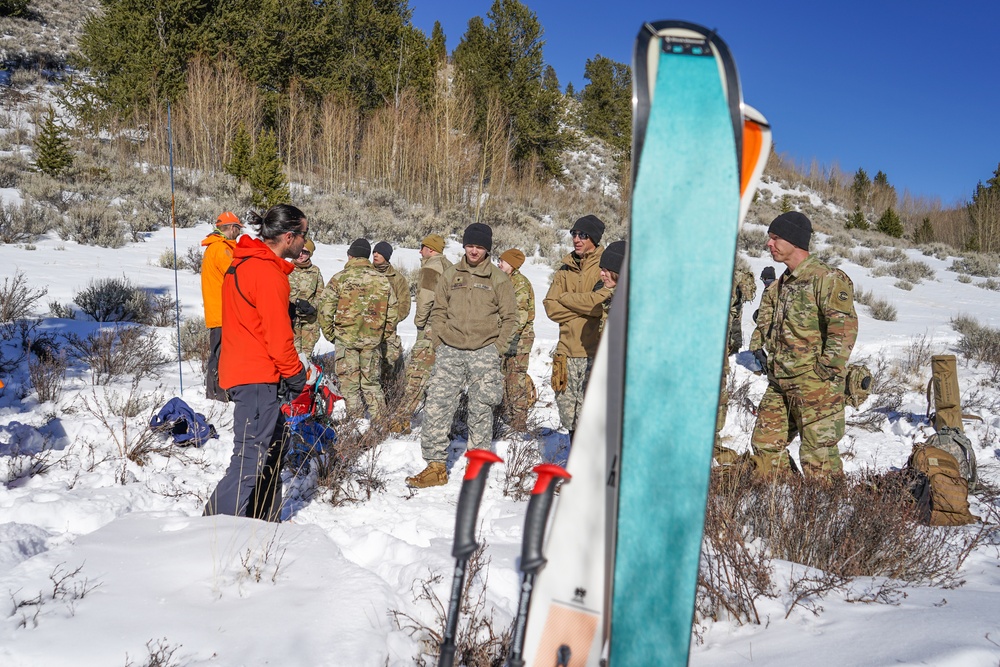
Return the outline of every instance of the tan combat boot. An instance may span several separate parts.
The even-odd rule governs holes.
[[[410,421],[408,418],[400,417],[395,417],[390,419],[389,424],[389,432],[395,434],[406,435],[411,433]]]
[[[448,476],[445,463],[441,462],[429,462],[427,466],[423,471],[416,475],[406,479],[406,484],[413,488],[424,488],[445,485],[448,481]]]

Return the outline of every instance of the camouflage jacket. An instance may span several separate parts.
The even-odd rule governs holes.
[[[453,265],[444,255],[439,254],[421,259],[421,267],[417,285],[416,304],[414,323],[418,330],[423,330],[427,325],[434,302],[437,284],[441,276],[446,269]]]
[[[325,288],[319,310],[320,327],[325,337],[337,345],[352,349],[370,349],[378,346],[384,338],[395,333],[397,322],[397,301],[388,279],[374,268],[368,259],[362,258],[349,258],[343,271],[334,275]]]
[[[397,299],[397,324],[404,321],[410,313],[412,303],[410,293],[409,281],[390,264],[388,263],[380,267],[375,265],[375,269],[384,275],[388,279]]]
[[[854,305],[853,283],[846,274],[825,264],[811,254],[792,271],[787,270],[765,294],[772,293],[773,307],[768,318],[763,303],[757,320],[764,325],[764,346],[768,353],[768,376],[780,379],[796,377],[814,369],[822,380],[843,375],[858,333],[858,321]]]
[[[603,304],[611,295],[611,289],[603,286],[600,277],[600,258],[603,252],[603,246],[598,246],[594,251],[581,259],[572,252],[563,258],[563,265],[554,273],[552,283],[542,303],[550,320],[559,324],[560,337],[555,353],[572,357],[594,357],[600,338],[601,321],[603,314]]]
[[[305,300],[318,311],[320,305],[324,287],[324,282],[319,268],[312,264],[307,267],[301,267],[296,264],[295,268],[288,277],[290,289],[290,302],[294,303],[299,299]],[[308,317],[296,317],[296,322],[315,323],[318,318],[318,313]]]
[[[517,311],[517,323],[515,327],[515,333],[509,354],[514,354],[521,340],[534,340],[534,331],[533,322],[535,314],[535,304],[533,287],[528,279],[515,268],[509,276],[514,290],[514,294]]]
[[[739,307],[744,303],[752,301],[756,295],[756,283],[753,273],[749,270],[737,268],[734,273],[733,281],[732,302],[734,306]]]
[[[488,256],[475,267],[470,266],[464,257],[456,264],[446,269],[437,284],[435,299],[429,321],[431,329],[431,342],[436,347],[439,341],[460,350],[477,350],[493,343],[501,355],[507,352],[513,339],[517,322],[517,311],[512,284],[508,276],[493,263]]]
[[[769,286],[764,288],[757,313],[757,317],[755,327],[751,337],[748,349],[752,351],[764,348],[767,331],[770,326],[775,303],[778,292],[777,285],[777,280]]]

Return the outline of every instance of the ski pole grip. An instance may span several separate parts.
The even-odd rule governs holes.
[[[476,520],[491,464],[503,461],[500,457],[488,450],[474,449],[466,452],[465,456],[469,459],[459,497],[456,518],[455,539],[452,552],[452,556],[458,559],[468,559],[478,547],[475,537]]]
[[[551,509],[557,478],[570,479],[571,475],[562,467],[552,464],[541,464],[534,468],[537,478],[528,504],[525,521],[520,570],[527,574],[536,574],[544,567],[546,560],[542,553],[545,531],[549,513]]]

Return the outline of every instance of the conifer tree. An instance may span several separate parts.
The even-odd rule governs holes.
[[[0,0],[0,16],[21,17],[28,17],[28,0]]]
[[[516,165],[523,167],[536,158],[545,174],[555,176],[561,173],[559,155],[567,140],[559,125],[562,115],[563,95],[553,87],[554,71],[547,77],[543,57],[543,30],[535,12],[516,0],[495,0],[487,15],[489,25],[478,15],[469,21],[467,30],[453,55],[461,88],[476,103],[475,129],[483,140],[489,132],[488,123],[489,105],[481,101],[493,99],[499,101],[504,115],[510,118],[512,157]]]
[[[436,66],[444,64],[447,59],[447,54],[446,37],[441,26],[440,21],[435,21],[432,31],[430,42],[430,52]]]
[[[979,181],[967,208],[971,230],[970,242],[975,241],[979,249],[988,252],[992,252],[1000,249],[1000,164],[985,185]]]
[[[924,217],[920,226],[915,230],[913,240],[916,245],[933,243],[935,239],[935,234],[933,226],[929,217]]]
[[[54,108],[50,105],[34,142],[35,166],[41,172],[52,177],[57,177],[73,164],[73,156],[68,140],[56,121]]]
[[[278,154],[276,138],[272,130],[263,130],[258,138],[257,147],[254,153],[249,175],[249,182],[251,189],[251,199],[254,206],[267,207],[283,203],[290,203],[290,193],[287,180],[282,170],[282,163]]]
[[[249,178],[253,156],[253,150],[251,144],[251,138],[244,124],[241,121],[238,126],[236,134],[233,140],[231,160],[225,167],[226,172],[235,177],[239,182],[246,182]]]
[[[587,59],[584,76],[589,82],[581,92],[581,122],[585,132],[603,140],[622,153],[627,157],[630,150],[632,117],[631,108],[631,72],[628,65],[614,61],[598,54],[593,60]]]
[[[779,204],[781,213],[787,213],[793,211],[794,209],[793,205],[792,205],[790,196],[786,194],[783,194]]]
[[[855,175],[851,188],[854,203],[858,206],[867,206],[871,192],[872,184],[866,172],[863,168],[859,168]]]
[[[901,238],[904,232],[904,228],[902,222],[897,214],[892,207],[888,207],[876,223],[876,229],[881,232],[889,236],[896,238]]]
[[[861,205],[856,205],[854,211],[848,217],[844,228],[849,229],[868,230],[870,226],[860,206]]]
[[[575,89],[572,82],[568,82],[565,91],[565,96],[571,99],[575,98],[576,92],[575,94]]]

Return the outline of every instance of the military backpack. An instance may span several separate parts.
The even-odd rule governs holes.
[[[948,452],[935,446],[923,445],[915,447],[907,464],[913,476],[909,488],[916,500],[920,521],[933,526],[954,526],[972,523],[978,519],[970,512],[968,499],[969,485],[960,472],[958,461]]]

